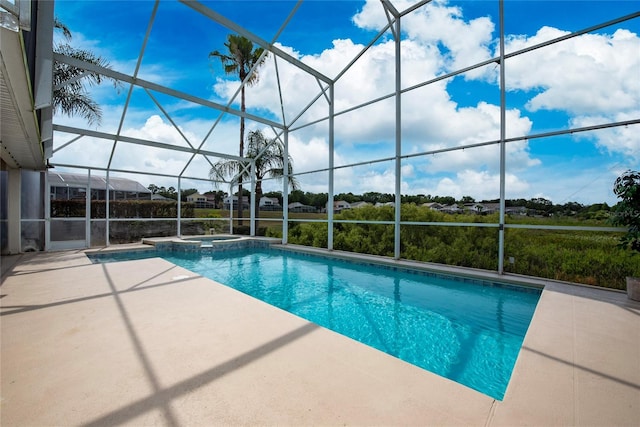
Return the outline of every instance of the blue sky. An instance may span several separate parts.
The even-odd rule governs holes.
[[[640,118],[640,17],[506,61],[507,83],[507,136],[519,136]],[[640,167],[640,125],[573,135],[508,143],[506,198],[546,197],[556,203],[575,201],[586,204],[604,201],[615,203],[610,187],[621,170]],[[407,155],[493,140],[499,135],[499,103],[498,66],[494,64],[405,94],[402,98],[402,155]],[[451,1],[435,1],[403,18],[402,85],[406,87],[498,55],[498,1]],[[225,105],[238,88],[238,80],[224,74],[218,62],[208,60],[208,52],[221,49],[230,31],[180,3],[161,1],[138,77]],[[334,78],[378,32],[387,21],[379,1],[305,1],[275,42],[278,48]],[[374,162],[336,171],[335,192],[394,192],[394,161],[372,162],[395,155],[394,103],[391,99],[336,117],[335,165]],[[187,143],[171,124],[172,119],[192,145],[199,146],[219,116],[219,112],[158,93],[151,93],[169,118],[143,89],[135,88],[123,119],[123,107],[129,88],[125,85],[118,91],[105,84],[91,91],[105,112],[100,131],[115,133],[122,119],[122,134],[186,147]],[[74,33],[72,44],[92,50],[110,61],[113,70],[133,74],[154,3],[150,1],[56,1],[56,14]],[[496,145],[402,160],[402,193],[493,199],[499,196],[499,151]],[[506,1],[505,9],[506,48],[508,52],[639,11],[638,1]],[[336,82],[336,112],[390,93],[394,86],[393,41],[387,33]],[[175,174],[206,178],[209,165],[205,158],[119,143],[114,152],[111,168]],[[202,2],[270,43],[295,5],[292,1],[246,1]],[[325,122],[291,132],[289,140],[296,172],[306,172],[328,167],[328,127]],[[319,87],[315,79],[279,58],[277,64],[287,125],[316,97]],[[260,70],[260,82],[246,91],[249,112],[281,123],[282,119],[273,54]],[[51,162],[105,167],[111,154],[111,142],[84,138],[56,152]],[[201,148],[228,154],[237,154],[238,119],[224,115]],[[303,191],[327,192],[327,172],[300,175]],[[327,104],[321,97],[292,127],[327,116]],[[177,187],[176,179],[139,175],[131,176],[142,183]],[[202,193],[214,187],[209,183],[185,179],[182,188],[197,187]],[[56,116],[55,123],[84,127],[80,119]],[[56,131],[54,147],[61,147],[71,136]],[[273,135],[263,124],[247,121],[247,130],[262,129]],[[394,1],[399,10],[407,9],[412,1]],[[266,189],[282,188],[272,181]]]

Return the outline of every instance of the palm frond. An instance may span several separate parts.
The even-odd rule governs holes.
[[[86,119],[90,125],[99,124],[102,116],[102,111],[99,105],[86,94],[81,92],[71,90],[67,87],[53,91],[53,108],[56,113],[60,112],[72,116],[77,115]]]
[[[67,41],[70,41],[72,38],[72,34],[69,29],[58,17],[54,17],[54,28],[60,30]]]
[[[256,165],[256,176],[258,180],[268,177],[280,180],[285,176],[284,171],[284,155],[285,157],[284,143],[278,139],[271,139],[265,138],[261,131],[250,131],[247,137],[247,157],[255,161]],[[298,183],[295,178],[291,176],[293,172],[293,160],[290,156],[288,157],[289,185],[294,189],[298,188]]]
[[[90,71],[54,60],[53,69],[53,107],[55,112],[61,113],[71,116],[78,115],[86,119],[91,125],[100,124],[102,117],[102,111],[98,104],[92,100],[87,90],[87,85],[92,86],[101,84],[106,80],[112,81],[115,88],[119,89],[121,83],[116,79],[107,77],[95,72]],[[54,46],[54,52],[66,56],[106,68],[110,68],[108,61],[88,50],[74,48],[68,43],[62,43]],[[71,41],[71,31],[56,17],[54,21],[54,27],[61,30],[67,41]]]
[[[258,48],[254,49],[253,42],[245,37],[239,35],[229,34],[225,46],[228,49],[229,55],[216,50],[209,53],[209,58],[218,58],[221,62],[226,74],[237,74],[240,79],[244,81],[248,75],[249,71],[253,68],[253,72],[247,81],[247,85],[251,86],[259,80],[259,76],[257,70],[264,62],[267,56],[262,57],[265,48]]]
[[[214,163],[209,172],[209,178],[217,184],[221,182],[229,183],[232,182],[236,182],[239,174],[247,163],[234,160],[223,159]],[[241,174],[243,178],[250,178],[250,171],[246,170]]]

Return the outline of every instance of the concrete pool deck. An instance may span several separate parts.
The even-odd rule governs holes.
[[[496,400],[308,322],[158,258],[106,264],[91,264],[82,250],[3,256],[0,295],[0,426],[71,425],[104,426],[115,425],[463,425],[468,426],[559,425],[640,425],[640,303],[628,301],[624,293],[551,282],[546,284],[503,401]]]

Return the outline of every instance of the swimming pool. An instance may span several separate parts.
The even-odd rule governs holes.
[[[311,256],[281,249],[252,249],[206,255],[195,253],[159,253],[168,261],[238,290],[289,312],[387,353],[400,359],[479,391],[499,400],[503,398],[523,340],[540,295],[540,289],[477,280],[361,263],[326,257]]]

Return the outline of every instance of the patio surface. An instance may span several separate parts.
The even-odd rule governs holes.
[[[629,302],[624,293],[549,282],[545,287],[503,401],[498,401],[337,334],[157,258],[108,264],[91,264],[82,251],[64,251],[3,257],[0,293],[1,353],[0,425],[7,426],[68,425],[102,426],[119,425],[463,425],[467,426],[560,425],[640,425],[640,303]]]

